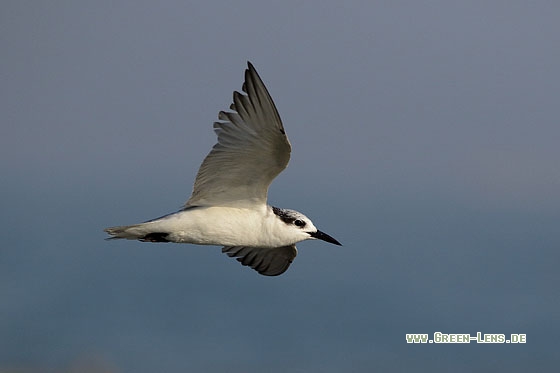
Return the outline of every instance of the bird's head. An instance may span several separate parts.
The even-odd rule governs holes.
[[[283,231],[295,238],[295,242],[297,242],[309,239],[318,239],[337,245],[342,245],[338,241],[329,235],[317,229],[309,218],[297,211],[288,209],[283,209],[275,207],[272,207],[274,214],[284,223]]]

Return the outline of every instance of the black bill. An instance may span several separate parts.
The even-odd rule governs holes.
[[[329,243],[335,244],[341,246],[343,245],[337,241],[337,240],[325,233],[318,230],[315,232],[309,232],[309,235],[312,237],[325,241]]]

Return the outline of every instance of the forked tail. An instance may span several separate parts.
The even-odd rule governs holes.
[[[126,226],[121,226],[111,227],[104,229],[105,232],[112,236],[106,239],[108,240],[118,239],[139,240],[145,242],[171,242],[167,239],[168,233],[162,232],[154,232],[151,226],[150,222],[146,222],[148,223],[144,223]]]

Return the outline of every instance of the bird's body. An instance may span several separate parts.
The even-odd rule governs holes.
[[[109,233],[120,238],[136,239],[154,242],[165,242],[186,243],[202,245],[241,246],[272,248],[294,244],[308,237],[308,235],[287,229],[284,222],[276,217],[272,206],[260,205],[253,208],[216,206],[204,207],[192,207],[140,224],[129,226],[109,228]]]
[[[192,194],[182,210],[140,224],[112,227],[104,230],[115,239],[130,239],[148,242],[169,242],[224,246],[223,252],[238,259],[242,264],[250,266],[263,275],[279,275],[285,271],[297,254],[295,243],[308,239],[320,239],[340,245],[335,239],[318,230],[306,216],[294,210],[282,209],[267,205],[268,188],[273,179],[287,166],[290,156],[291,147],[273,101],[253,66],[249,62],[242,90],[248,95],[234,92],[234,102],[230,107],[234,112],[219,112],[220,121],[213,124],[218,137],[218,142],[202,163],[197,175]]]

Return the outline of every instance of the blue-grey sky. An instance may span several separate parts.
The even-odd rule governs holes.
[[[560,332],[559,309],[560,128],[559,122],[560,52],[558,46],[560,3],[541,1],[382,1],[318,2],[204,1],[34,2],[4,1],[0,7],[0,111],[2,118],[0,149],[2,238],[0,268],[0,370],[14,367],[26,371],[131,371],[282,372],[399,371],[412,368],[448,371],[549,369],[559,365],[555,335]],[[269,199],[274,205],[303,211],[320,228],[343,242],[342,248],[315,241],[298,244],[299,255],[286,275],[265,279],[222,254],[217,247],[104,241],[103,227],[144,221],[178,209],[189,195],[198,166],[216,140],[211,125],[241,87],[247,59],[253,62],[274,98],[293,147],[291,163],[270,188]],[[526,345],[406,345],[405,333],[527,333]]]

